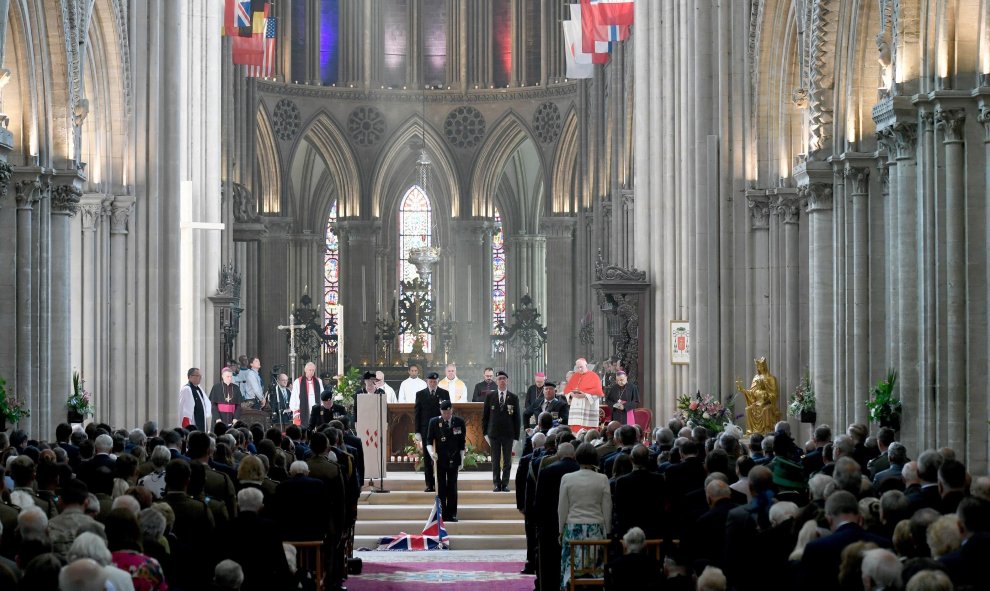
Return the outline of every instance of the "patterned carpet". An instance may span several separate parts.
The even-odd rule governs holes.
[[[534,577],[519,574],[524,562],[524,553],[515,551],[496,552],[444,551],[427,552],[360,552],[355,555],[365,561],[362,575],[349,577],[345,584],[350,591],[442,591],[446,589],[456,589],[460,591],[477,591],[495,589],[499,591],[531,591],[534,585]]]

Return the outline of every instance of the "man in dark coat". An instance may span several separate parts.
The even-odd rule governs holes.
[[[941,557],[940,561],[946,568],[954,585],[959,588],[969,585],[973,588],[981,588],[986,578],[986,559],[990,554],[990,503],[977,497],[968,497],[960,502],[956,512],[964,541],[960,548]]]
[[[483,372],[484,380],[476,384],[474,387],[471,402],[484,402],[487,398],[488,394],[497,390],[494,380],[494,370],[490,367],[486,367]]]
[[[569,443],[564,443],[558,446],[557,453],[558,460],[540,471],[537,482],[535,512],[537,516],[538,572],[539,589],[546,591],[556,591],[560,590],[561,554],[559,539],[558,504],[561,481],[564,475],[578,471],[580,467],[575,458],[574,446]]]
[[[558,420],[563,423],[567,423],[569,406],[565,400],[556,397],[556,383],[547,381],[543,384],[542,394],[533,404],[529,405],[524,413],[524,423],[529,427],[535,427],[541,414],[544,412],[550,413],[552,419]]]
[[[291,577],[286,560],[273,559],[284,555],[280,532],[277,525],[271,520],[260,517],[260,512],[263,507],[263,493],[257,489],[246,488],[240,491],[237,496],[239,512],[222,534],[223,538],[240,542],[251,539],[250,543],[219,544],[224,558],[234,560],[240,564],[245,575],[242,591],[251,591],[286,590]]]
[[[484,435],[491,448],[494,491],[508,492],[512,460],[512,444],[519,439],[520,427],[520,410],[518,397],[507,389],[508,376],[503,370],[497,373],[497,391],[490,393],[486,399],[483,413],[482,426]]]
[[[334,419],[333,404],[333,399],[334,393],[330,390],[324,390],[320,395],[321,404],[315,405],[310,409],[308,428],[310,432],[316,431],[321,425],[329,423]]]
[[[644,532],[647,539],[659,539],[663,537],[662,526],[665,520],[667,496],[664,477],[650,470],[650,456],[648,448],[642,445],[637,445],[632,449],[631,456],[634,468],[631,473],[621,477],[616,482],[613,503],[615,510],[616,521],[613,525],[613,532],[620,537],[633,527],[640,527]]]
[[[440,405],[441,415],[432,419],[429,424],[427,437],[425,441],[427,451],[434,461],[436,468],[437,493],[440,499],[443,519],[452,522],[457,522],[457,476],[461,466],[466,448],[466,426],[464,420],[460,417],[453,416],[453,410],[450,401],[442,401]]]
[[[724,547],[726,521],[729,513],[737,505],[731,501],[731,490],[728,484],[720,480],[712,479],[706,487],[705,492],[709,508],[686,532],[686,550],[690,558],[694,560],[704,560],[711,565],[721,567]]]
[[[801,571],[804,577],[804,589],[813,590],[826,590],[838,588],[838,575],[842,551],[851,544],[862,541],[874,543],[883,548],[890,548],[890,540],[868,533],[862,526],[862,519],[856,497],[847,491],[837,491],[828,497],[826,504],[826,515],[832,529],[832,534],[811,542],[806,546],[801,563]]]
[[[546,377],[544,372],[537,372],[534,376],[535,383],[528,386],[526,393],[525,400],[523,404],[523,409],[528,409],[534,405],[537,401],[542,400],[544,392],[544,388],[546,381]]]
[[[425,492],[435,492],[434,477],[434,467],[432,458],[425,451],[430,421],[435,417],[440,416],[440,403],[445,400],[450,403],[450,396],[448,391],[438,387],[439,375],[435,372],[430,372],[427,376],[427,388],[417,392],[416,397],[414,419],[418,438],[424,447],[423,457],[424,461],[424,477],[426,485]]]
[[[627,412],[634,409],[639,408],[641,403],[638,388],[635,384],[629,383],[627,374],[621,370],[616,373],[616,381],[609,389],[603,402],[605,404],[612,408],[612,418],[626,425]]]

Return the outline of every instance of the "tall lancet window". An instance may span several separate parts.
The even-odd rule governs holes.
[[[336,334],[337,326],[336,307],[339,303],[339,243],[336,231],[337,213],[337,204],[335,200],[329,211],[325,241],[324,278],[325,323],[333,327],[331,333]]]
[[[408,260],[410,250],[414,248],[432,246],[432,210],[429,198],[424,190],[418,184],[410,188],[402,199],[399,211],[398,227],[399,231],[398,239],[399,251],[398,278],[400,282],[413,280],[418,277],[417,269]],[[400,352],[411,353],[416,334],[407,333],[400,336]],[[423,345],[424,352],[428,353],[432,352],[432,336],[426,333]],[[432,294],[432,282],[426,277],[429,288],[425,298],[430,299]],[[400,299],[404,299],[406,292],[401,287]]]
[[[493,236],[491,248],[492,290],[492,334],[502,334],[507,317],[506,312],[506,256],[504,239],[505,235],[500,214],[496,208],[495,214],[496,232]]]

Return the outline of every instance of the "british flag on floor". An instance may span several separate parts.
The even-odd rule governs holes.
[[[433,509],[421,535],[417,535],[402,533],[396,536],[386,536],[381,538],[377,550],[399,551],[442,550],[449,549],[449,537],[443,523],[440,499],[436,497]]]

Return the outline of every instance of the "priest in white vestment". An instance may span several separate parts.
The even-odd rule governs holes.
[[[466,385],[463,381],[456,376],[456,367],[453,363],[446,366],[446,377],[439,382],[439,387],[445,389],[449,392],[452,403],[469,402]]]
[[[381,388],[386,394],[386,403],[393,403],[398,402],[397,394],[393,388],[385,382],[384,372],[380,371],[375,371],[375,383],[376,389]]]
[[[398,402],[405,403],[416,403],[416,393],[427,388],[427,384],[423,379],[419,378],[419,366],[414,364],[408,368],[409,376],[400,385],[398,396]]]

